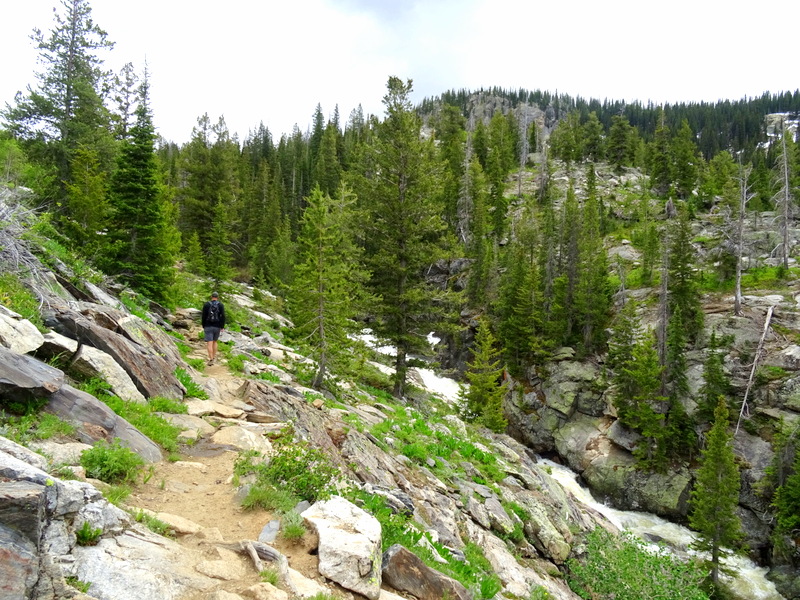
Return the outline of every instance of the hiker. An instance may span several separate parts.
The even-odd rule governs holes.
[[[225,312],[224,305],[219,301],[217,292],[212,292],[210,300],[203,305],[201,322],[204,332],[204,340],[206,341],[208,357],[208,365],[212,365],[216,358],[219,337],[225,326]]]

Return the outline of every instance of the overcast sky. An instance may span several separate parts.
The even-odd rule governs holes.
[[[130,61],[141,71],[146,59],[151,75],[152,106],[157,130],[165,138],[180,143],[188,141],[198,117],[206,112],[214,123],[223,115],[230,131],[242,139],[262,121],[277,140],[296,124],[305,132],[319,103],[328,118],[338,103],[342,126],[359,103],[366,113],[384,115],[381,102],[389,75],[414,80],[413,102],[453,89],[491,87],[538,89],[588,98],[667,102],[729,99],[799,89],[796,31],[800,16],[800,0],[767,0],[746,4],[720,0],[573,0],[569,2],[523,0],[139,0],[90,0],[95,21],[117,45],[106,57],[106,66],[115,69]],[[53,27],[53,6],[63,13],[60,0],[4,1],[0,52],[0,106],[12,101],[16,92],[35,82],[36,54],[29,35],[35,26],[48,33]]]

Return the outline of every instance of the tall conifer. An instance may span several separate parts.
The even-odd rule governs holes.
[[[109,224],[109,270],[119,274],[134,288],[155,299],[164,299],[174,276],[174,261],[179,245],[177,232],[170,218],[171,213],[161,193],[155,151],[155,133],[148,102],[149,82],[145,73],[138,105],[134,112],[136,119],[130,128],[128,138],[123,141],[111,189],[111,202],[112,212]]]
[[[501,379],[502,369],[499,357],[500,353],[495,347],[496,340],[492,334],[488,321],[481,319],[477,330],[473,354],[473,361],[469,363],[466,376],[471,386],[464,392],[465,408],[465,416],[470,420],[479,420],[488,428],[494,431],[502,431],[508,423],[503,414],[502,402],[505,392]]]
[[[421,134],[421,122],[410,102],[411,82],[390,76],[383,101],[386,112],[386,119],[377,126],[376,135],[366,144],[356,179],[355,191],[367,210],[365,238],[367,243],[367,263],[371,272],[371,286],[378,299],[374,307],[376,332],[396,348],[394,395],[402,398],[406,389],[407,360],[410,352],[426,346],[426,337],[442,306],[432,302],[433,290],[425,283],[424,270],[437,259],[444,231],[439,178],[441,166],[432,140],[424,140]]]
[[[689,517],[690,526],[699,533],[700,538],[695,544],[696,549],[711,552],[711,580],[715,586],[718,582],[720,560],[727,553],[724,548],[737,544],[743,537],[740,521],[736,513],[739,498],[740,480],[739,471],[735,461],[732,436],[728,430],[728,409],[724,399],[720,398],[715,411],[715,420],[706,440],[706,447],[702,454],[701,465],[697,473],[696,485],[691,495],[692,508]]]
[[[298,240],[298,255],[289,296],[290,313],[295,325],[297,335],[303,345],[310,349],[311,356],[316,362],[316,370],[311,386],[320,389],[329,370],[342,363],[350,345],[347,337],[356,308],[360,276],[358,253],[349,233],[354,199],[345,188],[340,189],[335,201],[316,186],[308,200],[301,224],[301,231]]]

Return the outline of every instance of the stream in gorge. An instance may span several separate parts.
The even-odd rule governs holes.
[[[649,513],[618,510],[596,501],[588,489],[579,484],[577,474],[567,467],[549,460],[540,458],[537,463],[545,466],[555,480],[581,503],[592,508],[602,514],[621,531],[628,531],[650,544],[653,539],[663,540],[663,547],[679,556],[698,555],[688,547],[696,538],[696,534],[689,529]],[[773,583],[765,578],[768,568],[759,566],[747,557],[734,555],[725,559],[723,564],[737,574],[733,577],[720,575],[741,600],[786,600],[777,591]],[[458,401],[462,384],[438,374],[432,369],[416,368],[408,370],[417,374],[417,384],[455,405]],[[365,331],[359,338],[382,354],[393,355],[394,349],[387,346],[378,346],[370,331]],[[430,334],[427,338],[433,347],[439,340]],[[384,372],[391,372],[386,366],[380,366]]]
[[[589,490],[578,483],[576,473],[567,467],[546,459],[539,459],[538,463],[546,466],[555,480],[564,488],[573,494],[577,500],[601,513],[620,530],[629,531],[648,543],[653,539],[663,540],[664,547],[680,556],[697,555],[688,548],[696,538],[696,534],[689,529],[649,513],[618,510],[596,501],[592,496]],[[767,568],[759,566],[745,556],[732,556],[724,560],[724,565],[738,574],[733,578],[722,575],[722,579],[734,590],[737,596],[743,600],[784,600],[783,596],[778,593],[773,583],[766,579]]]

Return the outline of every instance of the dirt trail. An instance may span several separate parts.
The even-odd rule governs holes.
[[[130,507],[181,517],[190,521],[186,531],[177,533],[178,543],[204,551],[212,561],[219,558],[212,541],[236,542],[243,540],[257,540],[264,526],[273,519],[273,515],[261,509],[246,510],[242,508],[233,483],[233,469],[238,453],[228,447],[222,447],[203,438],[193,445],[181,448],[181,460],[176,462],[163,461],[152,466],[145,476],[146,481],[137,485],[126,503]],[[280,538],[272,545],[288,558],[289,566],[310,578],[319,579],[316,556],[311,554],[309,544],[313,542],[308,533],[304,539],[293,543],[287,543]],[[205,367],[203,377],[217,379],[224,405],[237,398],[230,390],[238,388],[241,378],[230,372],[221,355],[216,364]],[[221,581],[219,589],[239,593],[260,580],[250,560],[240,556],[242,576],[230,581]],[[195,341],[189,358],[206,358],[204,343]],[[199,532],[189,533],[192,523],[202,528]]]

